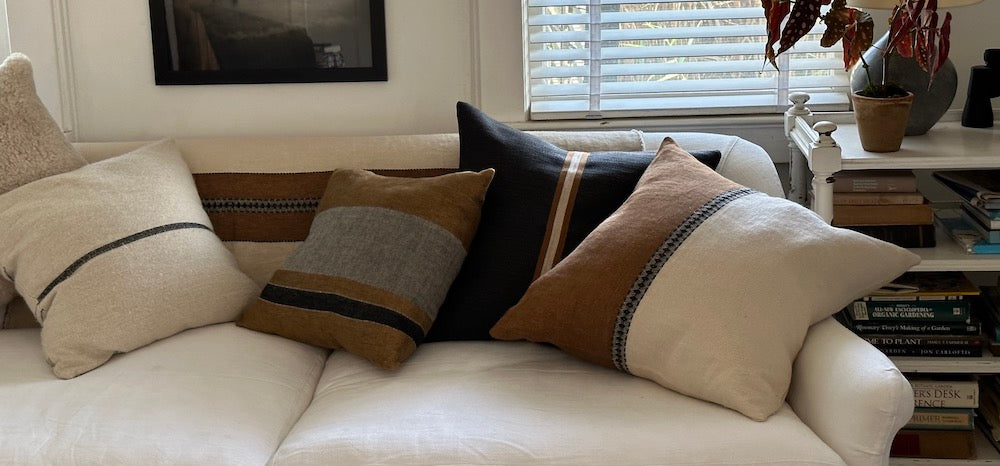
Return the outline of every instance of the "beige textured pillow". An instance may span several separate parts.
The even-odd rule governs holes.
[[[566,352],[592,362],[640,376],[687,395],[724,405],[756,420],[764,420],[780,408],[789,388],[792,365],[810,325],[833,314],[855,299],[894,279],[920,260],[912,252],[852,231],[831,227],[812,212],[792,202],[749,190],[715,173],[667,139],[627,201],[585,239],[569,256],[533,283],[522,299],[490,331],[495,338],[551,342]]]
[[[64,174],[51,176],[0,195],[0,242],[5,248],[0,257],[0,264],[13,276],[15,285],[42,326],[42,347],[58,378],[71,378],[100,366],[116,352],[126,352],[189,328],[233,320],[257,292],[254,283],[240,271],[232,257],[212,231],[189,171],[173,142],[165,141]]]
[[[66,139],[59,127],[49,114],[36,93],[30,60],[24,54],[14,53],[7,57],[0,66],[0,194],[40,178],[72,170],[85,165],[85,161],[75,151]],[[0,276],[0,311],[16,296],[13,284]]]

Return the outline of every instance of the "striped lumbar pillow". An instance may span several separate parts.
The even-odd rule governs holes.
[[[482,201],[494,171],[462,172],[426,178],[398,178],[382,176],[361,170],[343,169],[333,171],[305,242],[288,257],[283,267],[275,273],[257,301],[246,309],[238,324],[245,327],[328,348],[343,348],[384,368],[395,368],[411,354],[427,333],[450,285],[461,266],[478,225]]]
[[[189,328],[233,320],[253,297],[256,288],[212,231],[186,164],[172,141],[153,144],[121,156],[91,164],[77,170],[44,178],[0,195],[0,242],[5,248],[1,266],[14,278],[14,283],[41,326],[42,348],[57,377],[70,378],[98,367],[116,353],[126,352]]]
[[[831,315],[856,298],[895,278],[920,260],[905,249],[847,230],[831,227],[812,212],[792,202],[752,191],[713,172],[667,139],[628,200],[555,267],[532,284],[521,301],[507,312],[490,333],[498,339],[547,342],[584,359],[649,379],[687,395],[727,406],[759,421],[779,410],[790,383],[792,365],[810,325]]]

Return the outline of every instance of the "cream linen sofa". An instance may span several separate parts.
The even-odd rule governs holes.
[[[112,359],[107,364],[72,380],[57,380],[43,357],[37,329],[0,330],[0,464],[452,464],[717,464],[860,465],[887,464],[890,441],[913,411],[909,384],[885,356],[829,318],[813,326],[796,361],[787,403],[765,422],[755,422],[734,411],[675,393],[649,381],[582,362],[549,346],[520,342],[444,342],[423,344],[399,371],[383,371],[346,352],[324,350],[226,323],[189,330]],[[177,141],[193,173],[325,171],[335,167],[376,168],[457,167],[459,154],[456,134],[414,136],[186,139]],[[720,173],[742,184],[778,197],[783,194],[772,162],[761,148],[737,137],[699,133],[671,133],[685,149],[721,149]],[[569,150],[654,150],[666,133],[615,132],[535,133]],[[229,246],[246,272],[262,284],[296,244],[230,242]],[[91,162],[125,152],[141,143],[77,143],[82,154]]]

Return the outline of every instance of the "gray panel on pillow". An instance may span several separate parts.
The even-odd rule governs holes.
[[[285,268],[296,271],[345,278],[381,289],[409,299],[429,316],[434,318],[454,275],[458,272],[465,255],[465,248],[455,236],[443,228],[423,218],[390,209],[370,207],[335,207],[317,214],[310,231],[311,241],[305,243],[287,259]],[[379,251],[379,257],[393,257],[392,261],[374,259],[370,251]]]

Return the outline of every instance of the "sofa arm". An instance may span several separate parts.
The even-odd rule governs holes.
[[[887,464],[890,445],[895,434],[911,417],[913,410],[913,394],[910,384],[886,356],[831,318],[811,326],[794,366],[791,385],[787,400],[794,411],[817,435],[851,465],[866,465]]]

